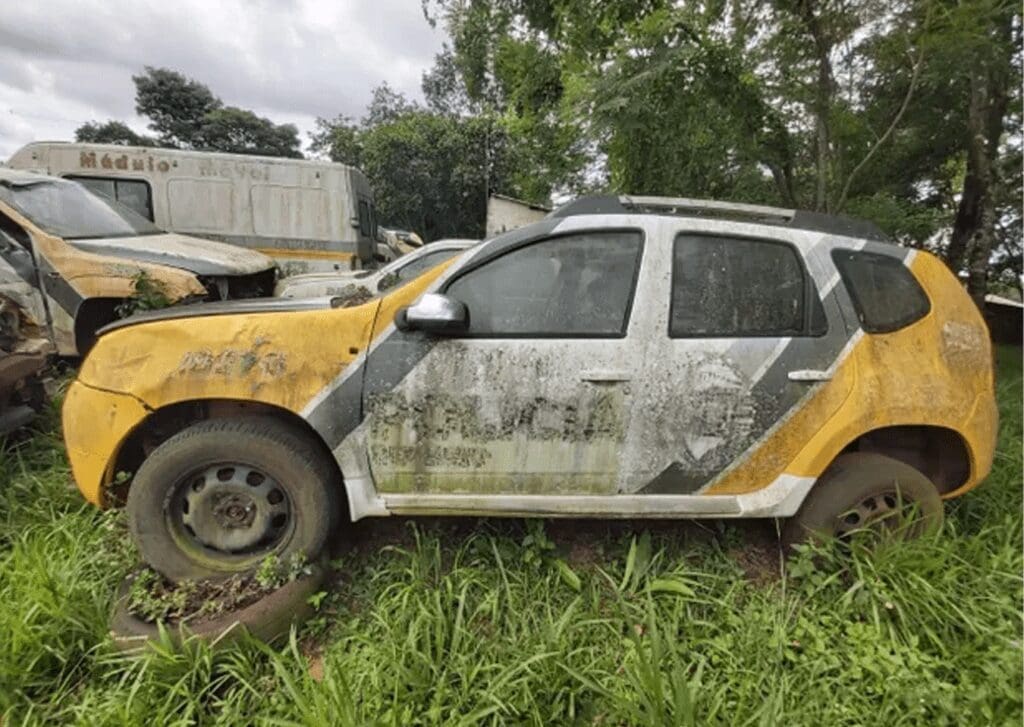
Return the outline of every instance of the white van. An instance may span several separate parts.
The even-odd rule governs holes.
[[[61,142],[32,142],[15,153],[8,162],[9,167],[74,179],[92,190],[113,198],[167,230],[230,243],[267,254],[280,264],[283,276],[298,273],[356,269],[373,265],[377,233],[373,194],[365,175],[358,169],[342,164],[281,158],[157,148]]]

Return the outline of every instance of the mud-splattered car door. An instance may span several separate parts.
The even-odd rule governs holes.
[[[852,388],[849,375],[836,376],[835,365],[850,337],[834,292],[837,279],[824,235],[779,229],[777,236],[765,237],[763,227],[738,223],[694,221],[662,222],[666,240],[649,261],[670,284],[652,304],[657,308],[657,350],[652,352],[636,404],[646,415],[636,424],[636,446],[627,449],[625,466],[642,476],[626,486],[631,491],[647,494],[743,494],[774,483],[806,440],[838,409]],[[785,442],[772,440],[783,422],[799,416],[801,433]]]
[[[630,315],[640,304],[637,281],[646,245],[644,234],[638,228],[565,234],[533,241],[494,255],[473,256],[450,275],[437,291],[466,305],[469,315],[468,331],[453,336],[395,331],[370,360],[366,381],[370,465],[378,492],[417,492],[497,494],[613,494],[619,488],[621,453],[631,426],[635,378],[643,349]],[[388,370],[402,367],[401,377]]]

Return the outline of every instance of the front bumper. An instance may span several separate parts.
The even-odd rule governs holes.
[[[103,507],[104,487],[112,481],[118,454],[125,439],[149,414],[149,409],[138,399],[130,395],[94,388],[76,380],[69,388],[65,398],[62,413],[64,439],[74,479],[83,496],[92,504]]]

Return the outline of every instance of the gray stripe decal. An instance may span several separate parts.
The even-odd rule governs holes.
[[[380,342],[362,359],[350,365],[344,378],[330,389],[325,397],[318,401],[306,415],[307,422],[324,437],[329,449],[334,450],[361,423],[366,413],[363,408],[363,393],[371,404],[375,394],[392,391],[412,371],[434,346],[435,339],[416,333],[407,334],[392,329],[382,335]]]

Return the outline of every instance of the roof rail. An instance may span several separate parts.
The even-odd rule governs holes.
[[[685,217],[708,217],[738,221],[747,221],[818,232],[889,242],[889,238],[872,222],[843,216],[766,206],[710,200],[651,196],[607,195],[595,195],[578,198],[554,210],[547,217],[566,217],[574,215],[613,214],[644,214],[675,215]]]

